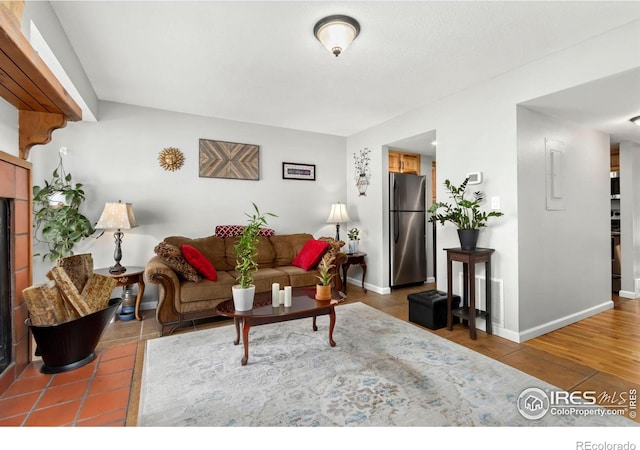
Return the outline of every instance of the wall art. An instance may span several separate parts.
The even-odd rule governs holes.
[[[159,165],[164,169],[168,171],[175,171],[181,168],[184,164],[185,158],[182,152],[176,148],[171,147],[163,149],[159,154],[158,159]]]
[[[199,141],[199,177],[253,180],[259,180],[259,151],[260,147],[258,145],[201,139]]]
[[[285,179],[308,180],[315,181],[315,165],[307,164],[302,164],[286,162],[282,162],[282,178]]]

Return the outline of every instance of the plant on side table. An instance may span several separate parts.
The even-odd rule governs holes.
[[[438,202],[432,204],[428,211],[431,215],[428,222],[439,222],[443,225],[447,222],[453,223],[458,229],[458,235],[460,240],[461,248],[465,250],[475,250],[479,232],[479,229],[486,226],[487,220],[491,217],[499,217],[504,214],[496,210],[488,212],[480,211],[480,205],[484,199],[484,195],[480,190],[473,193],[473,200],[465,198],[466,190],[469,179],[467,177],[460,186],[455,186],[447,179],[444,183],[446,189],[454,203]]]
[[[359,249],[359,238],[360,230],[357,228],[352,228],[347,231],[349,241],[348,246],[348,253],[353,254],[358,253]]]
[[[334,276],[335,275],[331,273],[331,269],[335,267],[333,264],[330,264],[331,255],[327,253],[323,257],[318,267],[320,275],[316,275],[316,279],[317,277],[320,283],[316,285],[316,293],[315,298],[318,300],[331,300],[332,297],[331,292],[331,282]]]
[[[274,214],[270,213],[261,213],[253,202],[254,212],[252,215],[245,213],[249,218],[249,223],[244,227],[242,232],[234,246],[236,254],[236,270],[240,273],[236,279],[239,284],[232,287],[234,306],[237,311],[247,311],[252,309],[255,292],[254,280],[253,276],[258,269],[258,266],[256,261],[258,238],[260,228],[267,225],[267,216],[278,217]]]
[[[61,156],[67,152],[63,146],[60,150],[60,158],[58,166],[53,172],[51,181],[45,181],[44,186],[33,186],[33,200],[34,226],[37,237],[39,231],[41,239],[35,237],[37,241],[47,244],[49,252],[44,254],[43,259],[53,262],[59,259],[73,254],[72,250],[75,244],[91,235],[94,231],[92,224],[79,210],[85,199],[85,194],[82,183],[73,184],[71,174],[65,173]]]

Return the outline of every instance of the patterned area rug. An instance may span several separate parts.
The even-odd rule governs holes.
[[[578,416],[553,416],[549,414],[538,420],[525,419],[518,411],[516,405],[519,394],[527,388],[554,389],[551,385],[508,366],[361,303],[338,305],[334,336],[337,346],[331,349],[328,342],[328,316],[318,317],[318,332],[311,331],[311,318],[251,328],[248,366],[241,367],[242,345],[234,346],[235,329],[229,326],[148,340],[144,363],[138,425],[143,426],[453,426],[634,426],[634,422],[618,417]]]

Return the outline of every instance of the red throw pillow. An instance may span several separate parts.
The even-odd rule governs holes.
[[[313,239],[309,239],[304,245],[300,252],[293,260],[291,264],[307,271],[313,267],[317,266],[329,245],[328,243]]]
[[[211,262],[200,253],[197,249],[192,246],[187,244],[182,244],[181,250],[184,257],[189,263],[192,266],[207,279],[213,281],[217,281],[217,271]]]

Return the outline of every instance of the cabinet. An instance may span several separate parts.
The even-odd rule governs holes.
[[[610,171],[614,172],[618,172],[620,170],[619,163],[619,144],[613,144],[610,148]]]
[[[420,175],[420,154],[407,153],[398,151],[389,150],[389,163],[388,161],[389,172],[402,173],[407,173]]]

